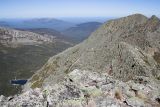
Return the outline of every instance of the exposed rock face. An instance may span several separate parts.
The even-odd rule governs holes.
[[[153,82],[153,80],[147,77],[139,76],[138,76],[133,80],[127,82],[123,82],[112,78],[112,76],[111,76],[106,73],[100,73],[88,71],[83,71],[75,69],[66,76],[65,76],[64,80],[54,85],[48,85],[41,89],[37,88],[33,90],[32,89],[25,92],[20,95],[6,98],[8,97],[1,96],[0,99],[0,106],[3,107],[8,106],[15,107],[19,106],[32,107],[47,107],[47,101],[49,106],[50,107],[159,107],[160,105],[158,101],[156,100],[159,98],[160,92],[159,94],[160,85],[159,83]]]
[[[0,44],[8,47],[16,47],[20,45],[32,45],[41,44],[45,42],[47,43],[48,42],[53,42],[54,40],[55,39],[51,36],[45,35],[41,35],[34,33],[25,31],[21,31],[7,28],[0,28]]]
[[[133,15],[118,19],[109,21],[101,26],[98,30],[93,33],[88,39],[78,45],[68,49],[65,51],[49,59],[47,63],[31,78],[30,83],[26,86],[31,86],[32,88],[45,86],[47,84],[54,84],[62,80],[65,75],[74,69],[89,70],[97,72],[106,72],[116,78],[120,80],[127,81],[132,79],[136,76],[143,76],[148,77],[159,78],[160,72],[160,65],[159,61],[160,51],[160,23],[159,19],[154,16],[149,19],[145,16],[138,14]]]

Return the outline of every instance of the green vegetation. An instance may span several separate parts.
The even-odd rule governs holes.
[[[31,88],[34,88],[32,89],[36,88],[40,88],[42,86],[43,80],[44,79],[41,79],[36,81],[32,84]]]
[[[11,85],[10,82],[10,80],[17,78],[18,79],[27,79],[31,77],[34,73],[36,71],[42,67],[47,61],[49,58],[50,57],[60,52],[69,47],[70,46],[62,43],[58,43],[58,42],[54,44],[52,44],[34,45],[31,46],[31,45],[14,48],[5,47],[0,45],[0,94],[6,95],[7,96],[15,94],[15,93],[20,92],[18,91],[22,89],[20,87],[16,88],[16,87]],[[33,80],[38,80],[38,76],[34,76]]]

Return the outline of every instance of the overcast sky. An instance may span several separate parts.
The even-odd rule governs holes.
[[[155,15],[160,16],[160,0],[0,0],[0,18],[27,18],[54,17],[103,17],[119,17],[128,15],[136,13],[141,13],[148,16]]]

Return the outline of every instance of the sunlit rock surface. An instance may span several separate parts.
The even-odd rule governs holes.
[[[7,97],[9,98],[2,96],[0,98],[0,106],[5,107],[5,106],[14,107],[20,106],[31,107],[37,106],[38,107],[46,107],[48,103],[51,107],[156,107],[160,106],[159,102],[160,88],[160,84],[158,83],[154,80],[150,79],[147,77],[138,76],[133,80],[125,82],[120,81],[112,78],[112,76],[111,76],[106,73],[100,73],[89,71],[83,71],[76,69],[75,69],[66,76],[63,81],[60,82],[52,86],[48,85],[41,89],[39,88],[31,89],[19,95],[16,95],[12,97]]]

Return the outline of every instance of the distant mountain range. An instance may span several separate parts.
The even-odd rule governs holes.
[[[73,27],[67,28],[66,30],[62,31],[58,31],[54,29],[48,28],[29,28],[31,29],[23,28],[25,29],[20,28],[20,30],[24,30],[34,32],[40,34],[54,35],[57,38],[64,39],[74,43],[78,43],[84,40],[93,32],[101,25],[103,24],[99,22],[86,22],[88,23],[84,23],[78,24]]]
[[[64,30],[71,27],[75,25],[75,24],[61,20],[52,18],[36,18],[38,19],[34,18],[36,19],[9,19],[1,21],[0,22],[0,26],[6,27],[17,28],[22,28],[20,29],[25,28],[29,28],[27,29],[32,28],[50,28],[60,31]]]
[[[3,21],[0,21],[0,26],[6,27],[9,26],[7,22]]]
[[[88,22],[86,23],[79,24],[74,27],[69,28],[64,31],[63,30],[63,34],[71,38],[72,38],[77,41],[80,42],[87,38],[90,34],[94,31],[101,25],[103,24],[99,22]]]
[[[5,27],[13,28],[23,30],[32,31],[36,33],[51,33],[55,35],[58,33],[58,35],[61,39],[64,38],[68,38],[75,42],[75,43],[83,41],[85,39],[94,31],[101,25],[103,24],[99,22],[88,22],[77,24],[61,20],[52,18],[36,18],[34,19],[12,19],[4,20],[0,21],[0,26]]]

